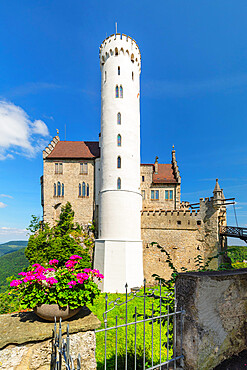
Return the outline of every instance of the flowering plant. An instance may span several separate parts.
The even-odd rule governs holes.
[[[104,277],[97,269],[82,268],[82,257],[73,254],[66,263],[64,267],[56,267],[60,262],[56,259],[50,260],[48,265],[45,267],[37,263],[33,265],[30,271],[19,273],[20,279],[10,281],[10,286],[19,293],[21,307],[24,309],[29,308],[33,308],[42,304],[57,304],[61,307],[66,307],[67,305],[71,308],[74,309],[89,303],[93,303],[94,298],[98,296],[100,291],[95,281],[100,281]]]

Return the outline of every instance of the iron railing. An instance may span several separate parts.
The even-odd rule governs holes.
[[[172,363],[175,370],[178,364],[183,358],[182,350],[183,340],[183,318],[185,311],[177,309],[177,304],[176,300],[172,294],[167,292],[164,294],[162,290],[161,280],[158,289],[147,289],[145,279],[144,282],[144,288],[142,291],[138,289],[132,292],[128,293],[128,287],[126,283],[125,301],[121,302],[119,297],[114,301],[108,302],[108,294],[105,295],[105,311],[103,315],[104,324],[104,328],[96,330],[96,354],[99,344],[100,339],[104,341],[104,363],[100,366],[106,370],[111,369],[132,370],[143,369],[147,370],[171,368]],[[142,298],[143,309],[141,314],[135,305],[133,317],[135,321],[129,322],[128,319],[129,302]],[[120,306],[124,306],[124,314],[115,316],[115,325],[108,326],[108,321],[110,312],[114,312]],[[118,335],[121,328],[125,331],[120,339],[122,343],[124,342],[124,355],[121,348],[121,364],[118,356],[119,343],[119,339]],[[110,343],[110,349],[107,344],[107,340],[109,332],[115,332],[115,341]],[[150,337],[149,340],[149,348],[147,352],[147,330],[151,336],[151,355],[150,352]],[[137,341],[142,335],[142,351],[139,345],[137,349]],[[132,327],[132,339],[129,344],[128,334]],[[157,353],[157,339],[154,350],[154,336],[156,340],[158,335],[158,356]],[[157,302],[154,309],[154,302],[150,303],[150,298]],[[147,324],[151,324],[151,334],[148,329]],[[112,356],[112,345],[116,348]],[[179,344],[177,341],[177,334],[179,330],[179,335]],[[99,338],[99,333],[103,333],[103,337]],[[140,359],[140,351],[142,354],[142,359]],[[152,306],[147,309],[147,304]],[[129,361],[130,355],[131,350],[131,361]],[[173,340],[170,339],[173,334]],[[172,356],[170,353],[172,348]],[[110,351],[110,359],[108,354]],[[132,348],[134,347],[134,353]]]
[[[236,237],[245,240],[247,240],[247,228],[238,227],[230,226],[220,226],[220,234],[225,236]]]
[[[80,370],[81,368],[81,360],[80,353],[78,356],[76,360],[76,368],[73,360],[70,354],[70,345],[69,328],[69,324],[67,325],[66,338],[67,339],[63,339],[62,336],[61,318],[60,317],[58,333],[57,332],[57,328],[56,319],[55,317],[54,331],[53,329],[52,345],[51,364],[50,369],[53,370],[61,370],[62,368],[62,363],[64,363],[66,369],[69,370]]]

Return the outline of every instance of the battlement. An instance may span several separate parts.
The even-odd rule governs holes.
[[[129,36],[122,34],[117,33],[110,36],[105,39],[102,43],[99,49],[100,64],[101,68],[111,56],[119,56],[124,55],[130,58],[132,63],[136,63],[139,68],[139,72],[141,69],[141,55],[140,50],[135,40]]]
[[[203,223],[201,216],[200,211],[192,210],[154,210],[148,209],[150,210],[141,210],[141,228],[172,229],[185,230],[183,229],[190,230],[195,230],[199,228]]]

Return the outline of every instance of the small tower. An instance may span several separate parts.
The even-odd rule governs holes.
[[[126,281],[129,288],[143,285],[143,266],[141,232],[141,215],[142,199],[140,191],[140,83],[141,57],[139,49],[135,41],[126,35],[114,34],[104,40],[100,48],[101,88],[101,148],[100,171],[101,175],[99,201],[99,216],[98,239],[95,244],[95,250],[94,267],[99,269],[105,277],[103,281],[102,290],[108,292],[124,292]]]

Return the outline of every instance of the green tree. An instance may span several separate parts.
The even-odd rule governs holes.
[[[90,268],[92,263],[91,258],[93,245],[94,241],[93,237],[89,235],[87,231],[83,230],[79,225],[74,225],[74,212],[69,202],[67,202],[65,206],[62,207],[59,219],[54,227],[50,227],[47,223],[40,224],[39,219],[33,216],[29,228],[33,233],[29,238],[28,245],[25,251],[25,254],[31,264],[38,263],[42,264],[47,263],[50,259],[55,259],[59,260],[59,266],[62,266],[70,257],[70,256],[75,254],[80,255],[83,259],[84,267]]]

